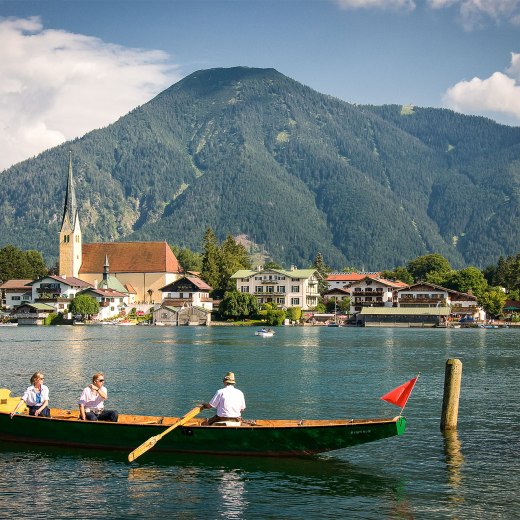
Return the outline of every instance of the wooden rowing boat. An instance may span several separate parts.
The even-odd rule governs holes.
[[[261,420],[224,423],[220,425],[206,426],[203,418],[194,418],[165,436],[152,450],[159,452],[228,455],[279,456],[301,456],[336,450],[403,434],[406,427],[406,419],[400,415],[394,418],[326,420]],[[79,421],[78,411],[51,409],[51,418],[29,416],[25,412],[10,418],[10,412],[20,399],[9,397],[10,391],[3,388],[0,392],[0,440],[8,442],[110,450],[122,450],[130,452],[152,436],[159,435],[179,419],[171,417],[128,415],[119,415],[119,423]]]

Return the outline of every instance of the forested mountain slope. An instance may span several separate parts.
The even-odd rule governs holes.
[[[189,76],[108,127],[90,133],[0,173],[0,246],[6,243],[41,250],[50,261],[55,258],[66,181],[68,150],[72,150],[76,190],[85,241],[114,240],[163,240],[199,250],[205,228],[212,227],[218,236],[245,234],[265,246],[277,262],[308,266],[319,250],[331,267],[355,266],[372,270],[396,266],[427,252],[437,252],[447,257],[455,268],[468,264],[484,266],[520,250],[520,129],[498,125],[487,119],[460,115],[447,110],[390,106],[356,106],[316,92],[271,69],[236,68],[200,71]]]

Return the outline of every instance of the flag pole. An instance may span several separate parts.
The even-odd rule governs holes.
[[[399,416],[400,417],[401,417],[404,409],[407,403],[408,399],[407,399],[406,403],[404,405],[401,409]],[[421,374],[420,372],[419,372],[416,377],[416,382],[415,380],[414,387],[415,385],[416,384],[418,379]]]

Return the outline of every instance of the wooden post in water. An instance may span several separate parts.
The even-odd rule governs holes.
[[[457,359],[448,359],[446,363],[443,402],[440,429],[441,427],[441,431],[453,430],[457,429],[458,412],[462,370],[462,362]]]

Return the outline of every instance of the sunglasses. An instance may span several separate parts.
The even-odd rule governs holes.
[[[98,379],[100,380],[97,380],[97,382],[103,382],[106,380],[102,379]]]

